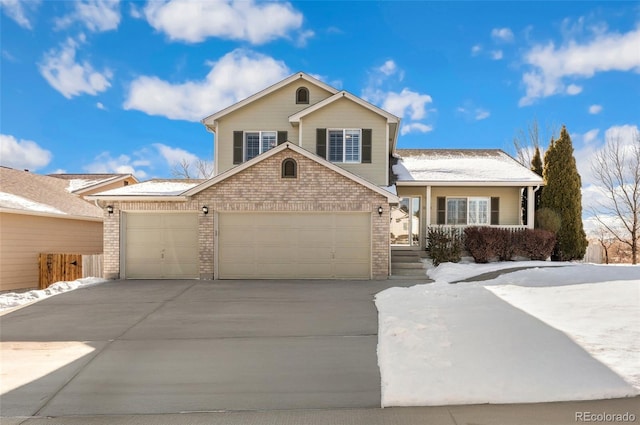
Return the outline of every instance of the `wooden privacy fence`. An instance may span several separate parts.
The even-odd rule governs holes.
[[[41,253],[39,256],[39,289],[44,289],[56,282],[63,281],[71,281],[86,277],[102,277],[102,272],[103,254],[86,255],[76,254],[51,254]]]

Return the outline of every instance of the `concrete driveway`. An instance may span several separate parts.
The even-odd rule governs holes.
[[[251,410],[380,407],[380,379],[377,361],[377,313],[373,300],[374,294],[391,286],[398,286],[398,281],[150,281],[116,281],[55,296],[1,317],[0,338],[2,346],[2,416],[43,416],[164,413]]]

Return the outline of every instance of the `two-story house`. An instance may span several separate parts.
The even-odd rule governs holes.
[[[421,156],[428,163],[426,151],[408,152],[407,159],[399,159],[396,147],[400,125],[399,118],[345,91],[340,91],[304,73],[297,73],[276,84],[202,120],[207,130],[214,134],[214,177],[201,183],[152,181],[92,196],[105,208],[105,276],[111,278],[190,278],[213,279],[253,278],[304,278],[381,279],[390,276],[390,248],[423,249],[427,226],[434,224],[522,225],[521,198],[522,187],[534,188],[542,183],[538,177],[498,150],[490,160],[503,164],[502,171],[516,172],[507,182],[493,181],[481,188],[481,181],[469,184],[461,177],[453,185],[411,168],[410,157]]]

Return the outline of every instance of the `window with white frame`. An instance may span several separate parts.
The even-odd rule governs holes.
[[[277,131],[256,131],[254,132],[245,132],[245,161],[247,161],[270,149],[274,148],[277,144]]]
[[[360,154],[361,150],[361,129],[331,129],[327,131],[328,143],[328,159],[332,162],[348,162],[355,163],[360,162],[361,158]]]
[[[466,197],[464,198],[447,198],[446,207],[446,224],[451,225],[490,225],[490,198],[478,197]]]

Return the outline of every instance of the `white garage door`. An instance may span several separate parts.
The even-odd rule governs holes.
[[[255,278],[262,279],[287,278],[371,278],[371,226],[369,213],[220,213],[219,218],[218,259],[219,279],[236,279]]]
[[[124,257],[125,277],[131,279],[164,278],[168,279],[181,278],[199,278],[198,217],[197,213],[126,213],[124,223],[126,235],[124,245]]]

